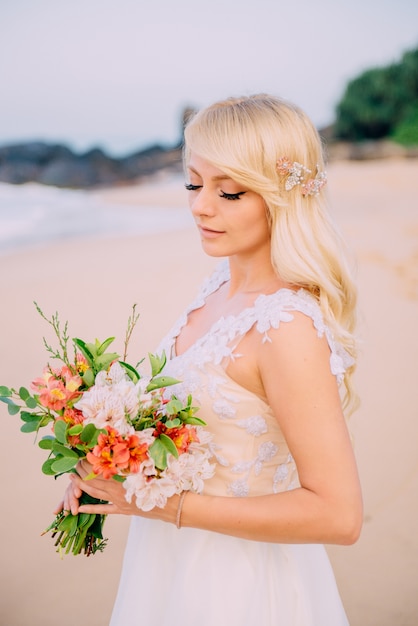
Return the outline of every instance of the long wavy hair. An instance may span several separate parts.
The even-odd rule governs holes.
[[[200,111],[188,121],[185,130],[184,160],[186,167],[191,153],[196,153],[239,183],[263,197],[271,230],[271,261],[278,275],[285,281],[304,288],[314,295],[335,338],[355,360],[356,356],[355,328],[357,295],[343,241],[327,210],[326,193],[323,189],[316,195],[302,195],[302,187],[299,183],[290,190],[285,189],[283,177],[275,165],[281,157],[303,165],[313,172],[324,170],[323,148],[317,130],[303,111],[294,105],[280,98],[264,94],[258,94],[249,97],[233,98],[218,102]],[[353,364],[348,370],[344,380],[343,407],[351,411],[356,407],[356,397],[352,384]]]

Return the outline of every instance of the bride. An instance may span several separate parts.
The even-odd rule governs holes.
[[[362,521],[362,504],[357,470],[343,410],[349,411],[356,404],[351,379],[355,364],[354,326],[356,294],[339,238],[326,212],[324,164],[319,137],[304,112],[284,100],[264,94],[221,101],[197,113],[185,129],[185,167],[190,206],[205,253],[223,260],[158,349],[169,355],[166,372],[182,381],[175,393],[181,398],[191,393],[200,406],[199,414],[212,434],[216,474],[206,482],[203,494],[189,492],[171,497],[165,507],[145,513],[126,501],[122,484],[100,478],[82,481],[92,468],[82,460],[58,510],[133,516],[111,625],[118,626],[339,626],[348,624],[323,543],[352,544],[359,537]],[[82,491],[111,503],[93,506],[77,504]]]

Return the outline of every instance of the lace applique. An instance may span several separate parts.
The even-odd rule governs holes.
[[[237,497],[247,497],[250,491],[249,482],[249,477],[252,469],[254,469],[254,474],[259,477],[265,462],[271,461],[278,451],[278,446],[271,442],[265,442],[259,446],[257,457],[253,460],[244,462],[236,462],[231,469],[232,472],[236,474],[246,474],[242,478],[232,481],[228,486],[228,492]]]
[[[202,366],[205,362],[212,361],[219,366],[225,359],[234,359],[241,355],[235,353],[235,349],[240,339],[254,326],[263,336],[262,342],[271,341],[268,334],[271,328],[278,329],[281,322],[289,322],[293,320],[295,311],[299,311],[311,318],[319,337],[325,335],[331,352],[330,357],[330,370],[337,378],[338,383],[342,382],[346,369],[354,363],[353,359],[339,343],[334,340],[331,331],[325,323],[318,303],[310,293],[303,289],[296,291],[284,288],[273,294],[258,296],[253,305],[243,310],[240,314],[220,318],[205,335],[198,340],[188,351],[199,350]],[[178,321],[156,353],[161,353],[164,348],[167,355],[171,354],[175,340],[183,327],[187,322],[187,318],[190,312],[203,306],[208,296],[214,292],[225,282],[229,279],[229,267],[228,262],[224,260],[204,283],[199,295]]]
[[[237,497],[247,497],[249,494],[249,485],[245,479],[242,479],[231,482],[228,488],[228,492]]]
[[[266,433],[268,429],[266,421],[261,415],[257,415],[255,416],[251,416],[245,419],[238,420],[236,423],[238,426],[245,429],[247,433],[256,437]]]
[[[287,481],[289,477],[289,474],[293,473],[293,477],[290,483],[287,487],[287,491],[296,488],[298,485],[297,471],[295,462],[290,452],[285,462],[280,464],[276,469],[273,478],[273,492],[278,493],[282,491],[281,485]]]
[[[266,462],[271,460],[276,455],[278,451],[278,447],[272,442],[266,442],[261,445],[259,449],[259,453],[254,466],[256,476],[259,475],[262,469],[262,465]]]
[[[212,406],[213,410],[218,416],[221,419],[233,419],[236,415],[236,411],[232,405],[228,402],[222,399],[221,399],[214,402]]]

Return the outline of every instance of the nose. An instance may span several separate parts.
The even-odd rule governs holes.
[[[211,194],[203,187],[195,192],[191,194],[190,201],[190,208],[192,213],[194,217],[209,216],[213,216],[215,212],[215,200],[212,194]]]

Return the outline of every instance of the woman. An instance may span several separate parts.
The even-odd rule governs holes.
[[[182,381],[175,395],[192,393],[213,436],[216,474],[206,482],[203,494],[188,493],[170,498],[165,508],[145,513],[125,500],[123,485],[98,478],[83,482],[91,468],[83,461],[64,499],[64,510],[133,515],[120,586],[111,622],[112,626],[143,624],[149,626],[185,625],[190,626],[336,626],[348,624],[322,543],[351,544],[358,539],[362,521],[361,496],[355,461],[341,405],[349,409],[355,401],[351,383],[355,352],[353,333],[356,294],[342,252],[342,244],[325,212],[324,185],[326,181],[320,140],[312,124],[298,108],[273,96],[258,95],[219,102],[198,113],[185,129],[185,164],[190,203],[205,253],[225,259],[203,287],[200,294],[160,346],[171,357],[165,370]],[[77,507],[81,490],[112,504]]]

